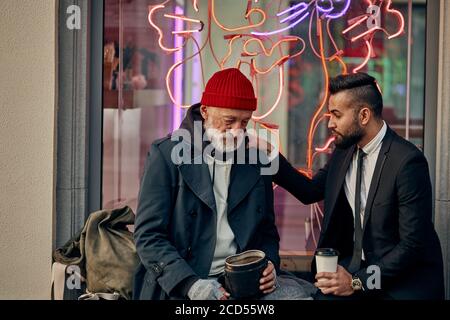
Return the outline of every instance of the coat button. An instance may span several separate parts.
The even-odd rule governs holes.
[[[190,214],[192,217],[196,217],[197,216],[197,212],[195,210],[191,210],[190,213]]]
[[[257,210],[259,213],[262,213],[263,210],[261,206],[259,206]]]
[[[187,258],[191,258],[192,254],[192,249],[193,248],[189,247],[187,249]]]

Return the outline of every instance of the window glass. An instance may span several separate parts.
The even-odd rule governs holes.
[[[378,17],[375,7],[369,8],[368,1],[263,1],[225,1],[105,0],[103,108],[103,207],[110,208],[128,203],[135,211],[144,164],[152,141],[165,136],[178,127],[185,113],[178,105],[188,105],[199,102],[204,85],[208,78],[222,66],[227,67],[239,66],[252,80],[259,100],[256,118],[271,113],[260,121],[279,126],[278,136],[282,153],[299,169],[312,174],[325,164],[333,146],[327,147],[328,134],[324,100],[326,75],[335,76],[346,68],[349,73],[357,68],[376,77],[383,93],[385,120],[397,133],[423,148],[425,32],[426,1],[412,1],[410,12],[407,1],[385,1],[371,1],[380,4]],[[303,205],[281,188],[275,188],[275,211],[281,239],[281,250],[301,255],[310,253],[315,249],[322,217],[322,204]],[[262,10],[267,19],[262,25],[242,30],[232,30],[252,23],[257,25],[262,18],[258,10]],[[261,44],[253,40],[245,44],[251,33],[267,33]],[[334,15],[328,24],[324,20],[318,28],[318,10],[322,10],[319,15]],[[297,24],[279,33],[272,33],[283,28],[288,24],[279,22],[290,14],[290,24]],[[373,37],[363,33],[376,26],[386,29],[374,33]],[[175,34],[182,34],[188,30],[201,30],[184,37]],[[194,55],[206,43],[201,56]],[[277,40],[296,39],[283,42],[277,46]],[[287,55],[295,56],[286,61],[282,58]],[[369,52],[370,42],[370,59],[363,65]],[[323,152],[315,152],[319,147],[325,147]],[[246,20],[244,13],[253,10]],[[182,46],[183,50],[169,50]],[[255,76],[254,69],[261,73]],[[183,62],[174,68],[176,62]],[[270,113],[274,103],[276,108]],[[212,14],[208,20],[209,9]],[[338,58],[332,58],[338,52]]]

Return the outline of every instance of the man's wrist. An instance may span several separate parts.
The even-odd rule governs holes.
[[[182,281],[180,284],[178,284],[175,290],[178,295],[184,298],[188,298],[188,293],[190,289],[195,282],[201,278],[197,276],[190,276]]]
[[[225,293],[219,288],[222,288],[221,284],[215,280],[205,279],[200,279],[193,283],[187,294],[189,299],[194,300],[219,300]]]
[[[362,280],[356,275],[352,275],[351,282],[351,287],[354,292],[357,291],[363,291],[364,289],[362,282]]]

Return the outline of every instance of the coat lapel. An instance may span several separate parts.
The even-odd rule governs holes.
[[[364,230],[371,212],[372,207],[375,195],[377,191],[379,185],[381,174],[391,146],[394,135],[394,132],[388,127],[379,153],[370,185],[369,190],[366,206],[364,214],[363,229]]]
[[[207,205],[213,212],[217,213],[215,199],[213,191],[211,178],[209,170],[207,163],[203,162],[201,164],[197,164],[193,161],[189,164],[182,164],[179,166],[179,170],[185,182],[197,197]]]

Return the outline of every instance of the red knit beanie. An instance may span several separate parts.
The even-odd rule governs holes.
[[[252,84],[237,68],[229,68],[216,72],[207,83],[201,99],[201,104],[206,106],[254,111],[257,107],[257,100],[255,96]]]

